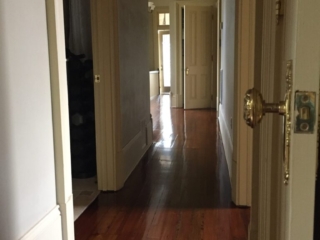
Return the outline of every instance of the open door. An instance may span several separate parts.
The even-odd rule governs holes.
[[[320,1],[304,0],[278,1],[269,0],[261,2],[255,1],[256,12],[264,13],[256,16],[263,16],[261,36],[256,38],[256,45],[262,48],[262,53],[255,56],[260,66],[255,66],[257,70],[255,76],[255,88],[248,91],[245,97],[244,115],[248,125],[254,127],[254,138],[253,185],[253,190],[250,235],[251,240],[289,240],[313,239],[315,183],[316,177],[318,115],[320,30],[318,26],[319,18]],[[260,89],[266,100],[265,103],[261,94],[256,89]],[[266,113],[262,123],[258,124]]]
[[[213,45],[212,41],[213,19],[213,8],[209,6],[185,6],[185,65],[184,63],[185,71],[184,109],[209,108],[211,107],[211,95],[212,73],[212,59]]]
[[[119,85],[117,81],[119,77],[118,72],[118,62],[117,27],[117,5],[116,1],[95,0],[97,1],[91,1],[92,35],[93,58],[94,66],[94,84],[95,106],[96,132],[97,171],[98,189],[103,191],[112,190],[118,190],[119,188],[117,179],[119,171],[120,154],[119,153],[119,133],[121,130],[119,122],[120,117],[119,108]]]

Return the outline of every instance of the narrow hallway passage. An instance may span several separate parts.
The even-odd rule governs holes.
[[[138,239],[167,239],[196,240],[200,239],[225,240],[247,240],[247,229],[249,221],[249,208],[236,208],[231,201],[231,189],[227,166],[218,132],[216,112],[211,110],[196,110],[170,109],[170,95],[164,95],[151,102],[151,112],[153,117],[154,139],[154,145],[142,160],[127,181],[123,189],[117,192],[110,192],[102,193],[93,203],[79,218],[75,223],[75,230],[76,240],[89,239],[115,239],[119,240]]]

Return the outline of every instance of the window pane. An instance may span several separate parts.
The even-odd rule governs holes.
[[[170,23],[170,18],[169,13],[159,13],[159,25],[169,25]]]
[[[170,17],[169,13],[166,13],[165,16],[166,21],[166,25],[170,25]]]

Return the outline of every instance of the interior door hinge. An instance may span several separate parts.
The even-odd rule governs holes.
[[[220,22],[220,30],[224,29],[223,28],[223,22]]]

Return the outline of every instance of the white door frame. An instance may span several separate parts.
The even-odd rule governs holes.
[[[62,227],[63,239],[68,240],[74,239],[74,226],[73,203],[71,167],[70,143],[69,124],[68,95],[66,71],[65,43],[64,28],[63,0],[47,0],[46,3],[47,13],[48,35],[50,66],[50,71],[52,98],[54,141],[55,162],[57,197],[57,204],[59,205],[62,219]]]
[[[170,35],[170,30],[158,30],[158,50],[157,48],[159,59],[159,67],[160,89],[160,94],[164,92],[169,92],[167,91],[168,89],[170,93],[170,87],[166,87],[164,86],[164,82],[163,59],[163,48],[162,39],[163,35]],[[171,81],[170,82],[171,84]]]
[[[199,6],[214,6],[214,14],[217,18],[217,1],[215,0],[210,1],[202,0],[192,1],[177,1],[173,2],[170,6],[170,17],[171,51],[171,80],[172,78],[171,87],[171,107],[183,107],[184,99],[183,93],[184,91],[184,84],[182,80],[182,74],[184,74],[182,54],[182,35],[181,28],[182,20],[181,9],[184,5]],[[215,66],[213,69],[213,76],[217,76]]]
[[[47,11],[48,33],[51,82],[52,94],[53,116],[56,179],[57,193],[57,202],[60,208],[62,219],[62,225],[63,239],[74,239],[74,226],[73,203],[71,165],[70,142],[69,123],[68,94],[66,70],[65,44],[64,25],[63,0],[47,0]],[[107,102],[108,106],[103,106],[104,112],[103,118],[109,117],[113,121],[104,121],[104,131],[114,133],[96,141],[105,144],[102,149],[109,148],[108,153],[97,158],[98,188],[101,190],[116,190],[122,187],[123,179],[116,179],[122,176],[115,171],[117,160],[121,158],[119,147],[119,137],[116,133],[120,125],[118,120],[120,115],[119,100],[117,93],[119,88],[117,81],[111,81],[118,77],[115,64],[116,60],[113,65],[109,65],[109,69],[103,68],[107,72],[105,82],[109,87],[107,87],[111,100]],[[117,11],[115,1],[106,1],[110,5],[108,17],[114,21],[109,21],[107,34],[109,34],[108,41],[109,39],[108,49],[102,49],[110,52],[109,58],[115,57],[117,47],[112,47],[117,44],[113,37],[117,35],[115,30],[117,22],[113,19],[117,19],[114,15]],[[98,131],[97,138],[104,134],[102,131]],[[97,151],[97,155],[101,154]]]
[[[217,61],[216,59],[217,66],[216,73],[217,79],[216,90],[217,94],[216,101],[216,105],[217,117],[219,117],[220,96],[220,78],[221,60],[221,32],[222,28],[221,13],[221,5],[222,7],[221,1],[223,0],[217,0],[217,17],[216,21],[217,33],[217,42],[216,46],[217,50]]]

